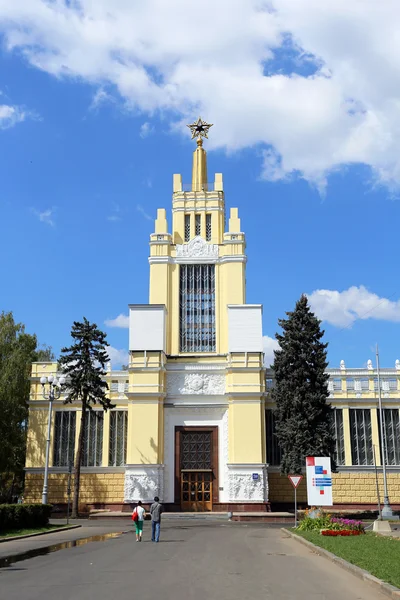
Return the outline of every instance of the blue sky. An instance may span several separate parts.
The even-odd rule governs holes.
[[[373,42],[362,52],[355,42],[354,15],[342,2],[328,2],[325,15],[312,0],[299,0],[306,13],[282,0],[255,25],[253,2],[237,1],[243,25],[240,56],[230,63],[237,24],[231,17],[221,37],[208,32],[207,48],[191,48],[192,38],[155,37],[158,31],[139,34],[134,31],[136,3],[100,1],[95,10],[89,1],[48,5],[40,0],[30,0],[12,8],[0,1],[0,149],[0,184],[1,310],[10,311],[56,353],[68,342],[71,323],[85,316],[106,329],[116,365],[123,359],[128,340],[127,329],[105,326],[105,321],[127,313],[127,304],[148,302],[148,242],[158,206],[171,209],[172,173],[182,173],[184,181],[190,181],[193,144],[185,124],[201,115],[214,124],[207,144],[209,177],[223,171],[227,207],[237,206],[247,238],[247,302],[263,302],[265,347],[270,356],[278,319],[294,306],[301,293],[307,293],[318,316],[323,319],[331,367],[344,359],[348,367],[362,367],[374,354],[374,345],[379,341],[382,365],[392,367],[400,354],[397,341],[400,327],[400,287],[397,281],[400,165],[397,133],[400,117],[394,107],[398,100],[390,56],[397,39],[385,8],[364,21],[365,35],[376,41],[374,20],[386,26],[387,52],[379,68],[380,91],[372,91],[366,83],[374,73]],[[169,9],[190,20],[190,9],[176,0]],[[114,22],[118,23],[121,41],[115,42]],[[115,10],[113,26],[107,21],[107,12]],[[145,60],[139,51],[144,44],[150,49]],[[341,46],[331,41],[342,31]],[[329,25],[329,12],[336,17],[335,25]],[[102,37],[92,34],[97,24]]]

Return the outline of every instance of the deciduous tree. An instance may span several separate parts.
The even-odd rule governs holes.
[[[50,347],[38,348],[36,335],[26,333],[24,324],[15,322],[12,312],[1,312],[0,317],[0,438],[1,442],[0,459],[0,502],[11,502],[23,479],[23,470],[25,462],[26,440],[26,433],[28,414],[28,405],[30,385],[31,362],[41,360],[52,360],[54,356]]]

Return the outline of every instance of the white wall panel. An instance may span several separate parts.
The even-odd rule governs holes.
[[[164,305],[129,305],[129,351],[166,351],[166,309]]]
[[[228,305],[228,332],[229,340],[228,342],[229,352],[263,352],[262,335],[262,305]]]

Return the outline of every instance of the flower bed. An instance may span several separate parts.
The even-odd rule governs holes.
[[[326,536],[348,536],[361,535],[366,532],[356,529],[324,529],[320,531],[321,535]]]
[[[337,517],[333,517],[332,515],[321,510],[312,509],[311,511],[306,511],[305,515],[298,527],[298,531],[312,531],[321,532],[322,535],[329,536],[345,536],[358,535],[366,532],[363,524],[361,520],[348,519]]]

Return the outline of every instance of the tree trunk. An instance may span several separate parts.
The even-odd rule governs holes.
[[[79,518],[79,502],[80,480],[80,476],[82,457],[83,448],[84,436],[86,421],[86,401],[82,401],[82,409],[81,422],[78,442],[78,446],[75,459],[74,480],[74,494],[73,498],[71,518]]]

